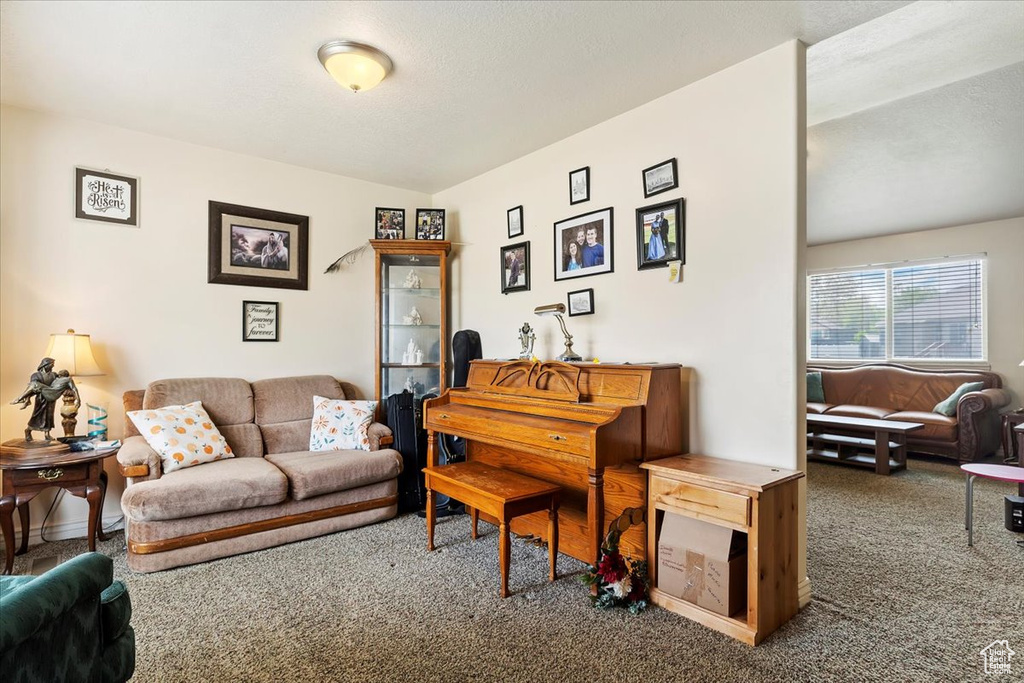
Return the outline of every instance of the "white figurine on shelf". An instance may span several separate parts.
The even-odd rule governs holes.
[[[415,353],[415,364],[418,365],[422,364],[423,360],[423,353],[421,350],[417,349]]]
[[[409,272],[405,280],[404,285],[407,288],[416,289],[420,289],[422,284],[421,280],[415,270],[416,269],[409,270]]]
[[[419,349],[414,340],[410,339],[407,349],[403,354],[402,361],[403,365],[419,364],[422,361],[417,361],[417,356],[422,359],[422,353]]]
[[[403,324],[410,325],[423,325],[423,320],[420,314],[414,305],[411,310],[409,315],[403,316]]]

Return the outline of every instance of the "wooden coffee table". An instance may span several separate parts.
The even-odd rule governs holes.
[[[0,453],[0,468],[3,472],[2,493],[0,500],[0,527],[3,533],[5,549],[4,575],[11,574],[14,556],[27,552],[29,531],[29,502],[41,491],[52,486],[63,488],[73,495],[87,499],[89,506],[88,536],[90,551],[95,551],[97,535],[101,540],[106,540],[100,520],[107,483],[107,476],[102,467],[102,460],[118,452],[118,448],[75,452],[49,453],[17,456]],[[20,549],[15,554],[13,516],[15,508],[19,511],[22,531]]]
[[[877,474],[887,475],[906,468],[907,457],[906,434],[924,427],[922,423],[839,416],[824,414],[807,414],[807,421],[811,443],[806,456],[811,460],[843,463],[856,466],[873,468]],[[874,455],[857,452],[842,452],[844,446],[874,447]],[[845,432],[862,433],[865,436],[853,436]],[[826,448],[825,444],[835,444],[835,450]]]

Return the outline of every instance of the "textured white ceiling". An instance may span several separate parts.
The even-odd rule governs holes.
[[[0,2],[0,102],[64,114],[428,193],[449,187],[796,37],[812,44],[908,4],[901,2],[203,2]],[[337,86],[317,62],[316,49],[325,41],[342,38],[369,43],[386,51],[395,62],[395,72],[375,90],[355,95]]]

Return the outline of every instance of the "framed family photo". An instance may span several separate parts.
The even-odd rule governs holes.
[[[594,314],[594,290],[591,288],[568,292],[568,314],[570,317],[577,316]]]
[[[508,238],[514,238],[522,235],[524,231],[523,222],[523,207],[521,205],[507,210],[507,216]]]
[[[577,216],[554,223],[554,268],[556,281],[573,278],[613,272],[613,208],[610,207]]]
[[[636,210],[637,252],[638,270],[651,268],[666,267],[670,261],[680,261],[685,264],[685,228],[684,199],[678,199],[673,201],[640,208]]]
[[[569,183],[570,205],[585,202],[590,199],[590,166],[570,172],[569,177]]]
[[[138,228],[138,178],[75,167],[75,217],[79,219],[112,223]]]
[[[530,287],[530,242],[522,242],[501,248],[501,292],[505,294],[518,291],[528,291]]]
[[[308,217],[304,216],[219,202],[209,201],[208,283],[308,290]]]
[[[644,197],[646,198],[678,187],[677,159],[673,158],[643,170]]]
[[[405,210],[403,209],[377,207],[375,210],[375,239],[404,239],[405,231]]]
[[[418,240],[444,240],[445,236],[445,209],[417,209],[415,231],[415,238]]]
[[[279,303],[262,301],[243,301],[243,319],[242,340],[246,342],[253,341],[274,342],[278,341],[279,322]]]

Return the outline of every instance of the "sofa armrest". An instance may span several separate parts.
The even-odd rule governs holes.
[[[374,422],[368,426],[367,434],[370,442],[370,451],[375,451],[390,446],[393,442],[392,430],[387,426],[382,423]]]
[[[133,436],[124,440],[120,449],[117,454],[117,458],[121,474],[126,477],[143,481],[161,478],[162,470],[162,463],[160,457],[148,444],[142,436]]]
[[[968,393],[961,397],[957,404],[958,454],[960,463],[977,461],[997,450],[1000,444],[1000,431],[999,409],[1009,404],[1011,400],[1010,393],[1006,389],[991,388]]]

